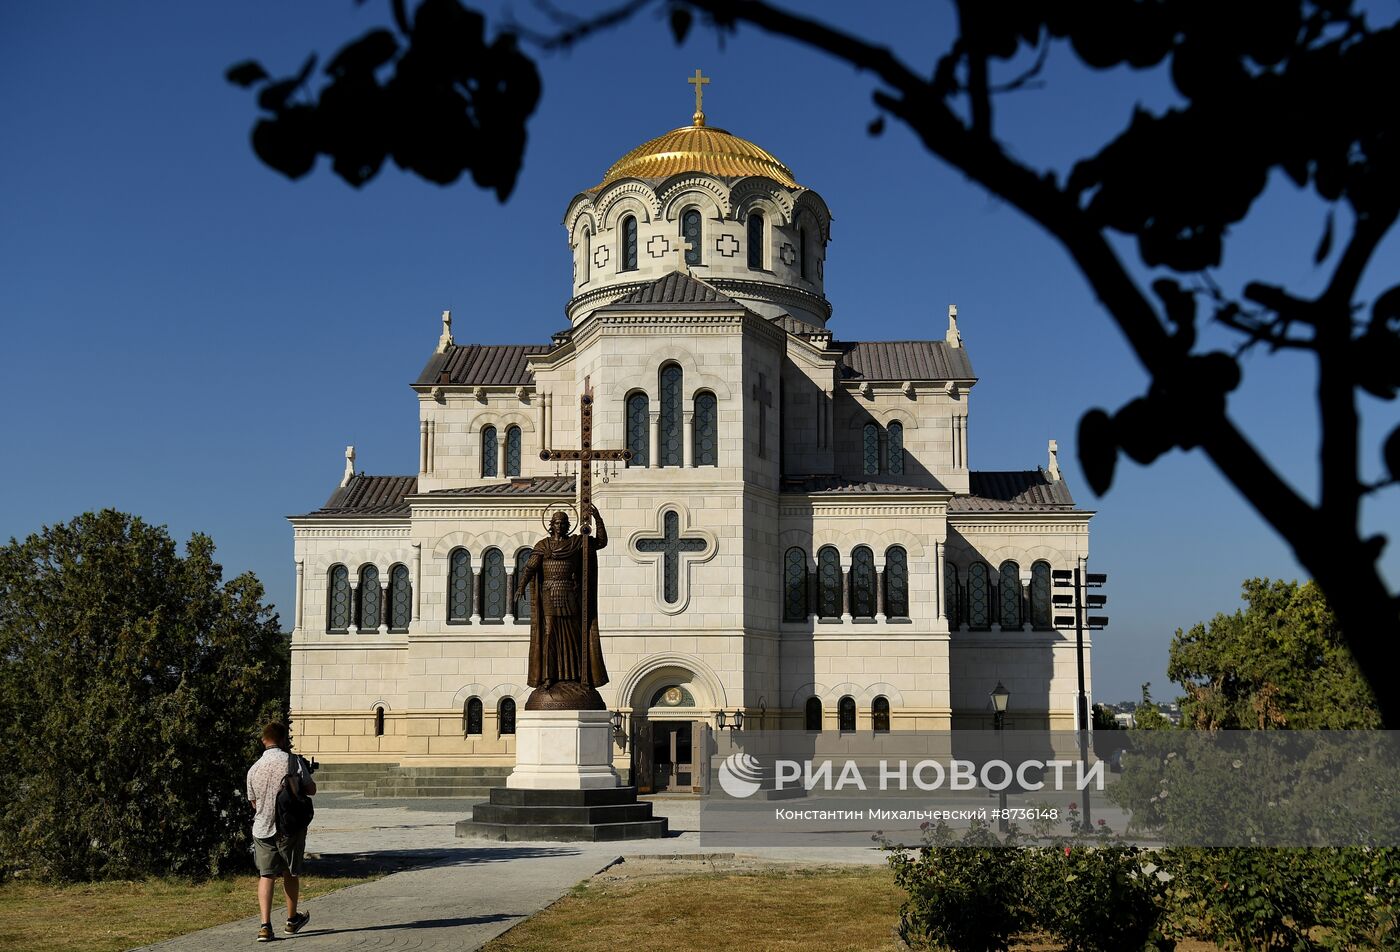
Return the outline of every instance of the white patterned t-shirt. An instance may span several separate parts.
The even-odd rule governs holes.
[[[263,754],[248,771],[246,785],[248,800],[256,805],[252,831],[254,837],[268,839],[276,837],[275,816],[275,801],[284,777],[288,771],[288,753],[276,747],[266,748]],[[311,778],[303,759],[297,756],[297,768],[303,783],[311,783]]]

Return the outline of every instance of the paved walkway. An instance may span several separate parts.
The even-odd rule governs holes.
[[[401,870],[374,882],[352,887],[303,903],[312,921],[297,937],[285,937],[298,952],[318,950],[473,950],[563,896],[570,888],[625,856],[702,853],[696,830],[697,799],[656,800],[656,814],[668,817],[676,834],[665,839],[614,844],[486,843],[455,838],[454,823],[469,814],[473,800],[367,800],[346,794],[323,794],[317,798],[317,814],[307,846],[317,863]],[[257,916],[142,948],[164,952],[217,952],[255,942]],[[775,860],[820,863],[882,863],[885,857],[876,850],[828,849],[758,849],[744,852]],[[279,932],[286,915],[279,890],[273,921]],[[250,907],[256,902],[250,888]]]

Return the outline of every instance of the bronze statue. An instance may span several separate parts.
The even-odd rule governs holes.
[[[525,704],[526,710],[606,710],[596,688],[609,681],[602,654],[597,613],[597,550],[607,546],[607,532],[598,510],[588,502],[585,511],[596,525],[596,532],[590,536],[586,532],[570,535],[569,517],[564,511],[556,511],[549,520],[549,535],[535,543],[530,558],[515,578],[512,599],[531,582],[530,642],[527,684],[535,689]]]

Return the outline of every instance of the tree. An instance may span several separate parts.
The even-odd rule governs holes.
[[[6,752],[6,780],[0,784],[0,873],[78,880],[172,874],[204,875],[247,862],[251,816],[241,790],[263,721],[284,715],[288,665],[275,615],[263,602],[263,586],[249,573],[224,583],[210,538],[192,534],[182,556],[166,530],[114,510],[77,517],[0,548],[0,717],[13,739]]]
[[[1253,579],[1244,582],[1242,597],[1248,607],[1174,633],[1167,675],[1187,691],[1181,705],[1183,726],[1201,729],[1371,729],[1381,727],[1380,711],[1375,696],[1350,655],[1335,616],[1317,584]]]
[[[1172,728],[1172,724],[1152,700],[1150,691],[1151,685],[1149,681],[1141,685],[1141,701],[1134,711],[1134,727],[1139,730],[1166,730]]]
[[[589,20],[540,2],[549,30],[523,32],[544,49],[567,48],[646,9],[667,9],[675,41],[684,42],[697,16],[722,35],[746,25],[799,42],[875,76],[876,135],[888,116],[907,125],[933,154],[1036,222],[1064,247],[1150,375],[1147,392],[1114,412],[1090,410],[1081,421],[1077,448],[1093,491],[1109,490],[1120,453],[1145,466],[1174,448],[1199,449],[1281,537],[1328,595],[1358,663],[1373,685],[1387,672],[1388,645],[1400,632],[1400,600],[1387,587],[1376,564],[1387,539],[1361,531],[1363,497],[1400,482],[1400,427],[1379,448],[1389,475],[1370,484],[1362,477],[1359,394],[1394,401],[1400,388],[1400,284],[1375,297],[1366,319],[1357,288],[1400,208],[1400,113],[1375,103],[1400,55],[1400,27],[1372,28],[1350,0],[1272,0],[1218,5],[1172,0],[1031,3],[1023,0],[956,0],[959,32],[931,56],[932,71],[907,65],[881,44],[759,0],[629,0]],[[410,19],[405,0],[391,0],[393,28],[373,31],[335,55],[319,93],[310,83],[314,57],[294,76],[275,81],[253,60],[229,69],[231,82],[261,86],[254,147],[265,162],[294,178],[309,172],[319,152],[330,156],[337,173],[357,187],[372,178],[387,155],[432,181],[450,182],[466,169],[504,200],[519,164],[524,125],[538,98],[538,75],[509,32],[487,45],[482,17],[454,0],[422,0]],[[1184,103],[1158,114],[1139,109],[1119,135],[1079,161],[1064,179],[1011,151],[995,129],[996,99],[1033,81],[1050,50],[1069,53],[1091,68],[1166,68]],[[1253,349],[1303,351],[1316,362],[1320,428],[1320,496],[1310,501],[1288,484],[1228,415],[1228,395],[1241,381],[1240,354]],[[1312,263],[1332,269],[1323,292],[1311,298],[1257,280],[1231,292],[1212,279],[1230,228],[1246,217],[1275,169],[1332,205]],[[1196,338],[1202,304],[1213,321],[1241,335],[1236,351],[1200,352]],[[1158,274],[1147,294],[1109,238],[1111,231],[1135,239],[1140,263]],[[1381,695],[1385,723],[1400,727],[1400,699]],[[1002,75],[1029,55],[1033,64],[1016,75]],[[453,130],[440,145],[432,139],[439,127]]]

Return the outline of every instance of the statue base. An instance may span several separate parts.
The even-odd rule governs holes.
[[[621,786],[621,779],[612,765],[613,728],[608,710],[532,710],[529,703],[517,716],[515,742],[516,766],[505,782],[508,789],[567,790],[614,788]]]
[[[548,688],[535,688],[527,699],[524,708],[528,711],[606,711],[606,706],[597,690],[583,685],[576,681],[561,681],[553,684]]]

